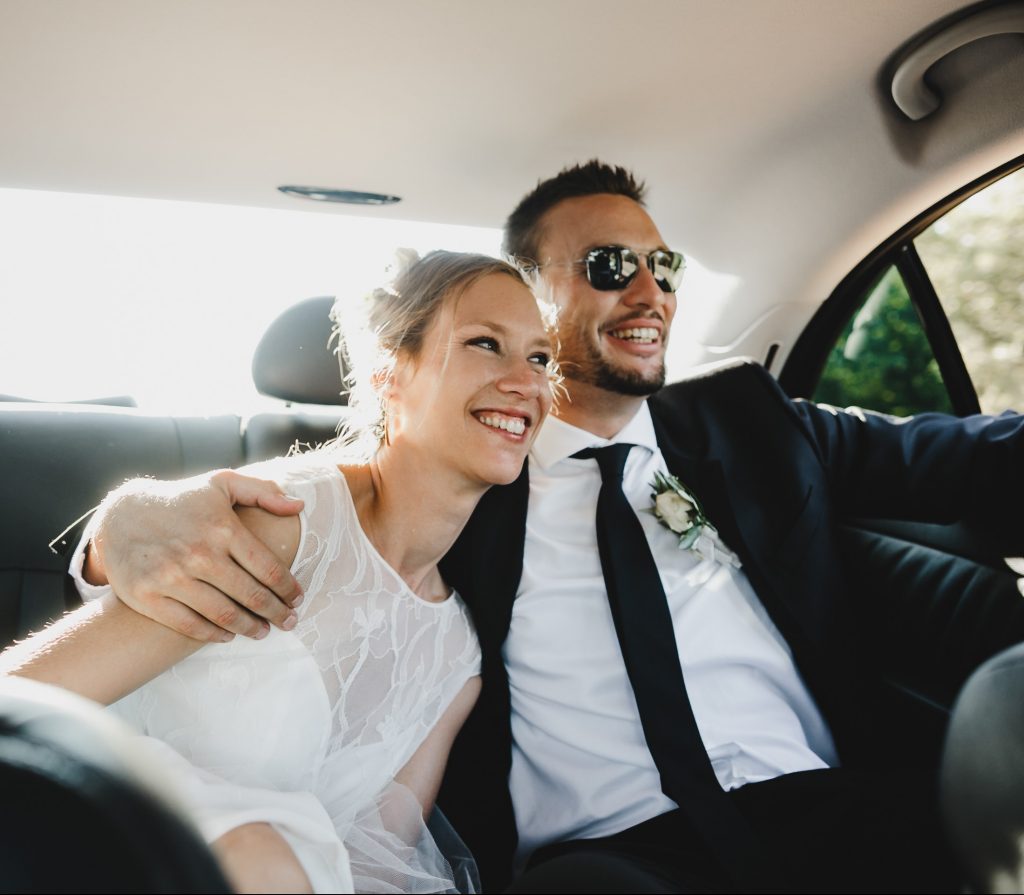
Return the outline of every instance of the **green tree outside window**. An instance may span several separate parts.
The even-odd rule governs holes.
[[[952,412],[952,407],[935,358],[902,279],[895,268],[890,268],[851,319],[831,353],[812,400],[842,406],[853,405],[901,416],[907,416],[929,411]]]

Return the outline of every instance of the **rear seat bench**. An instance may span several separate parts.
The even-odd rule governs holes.
[[[52,551],[47,545],[64,529],[126,479],[143,476],[174,480],[215,468],[231,468],[285,454],[294,443],[316,445],[334,437],[340,413],[263,413],[247,419],[229,415],[203,418],[152,416],[136,410],[82,405],[0,403],[0,476],[3,510],[0,526],[0,647],[23,636],[80,602],[66,571],[68,557]]]

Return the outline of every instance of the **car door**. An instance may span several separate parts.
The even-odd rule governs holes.
[[[981,412],[996,414],[1024,407],[1024,159],[1019,157],[960,189],[887,238],[842,280],[801,334],[778,379],[790,395],[839,406],[855,406],[900,417],[935,411],[965,416]],[[842,529],[842,544],[868,617],[866,646],[885,667],[891,690],[891,722],[908,736],[913,747],[934,754],[946,708],[966,674],[996,648],[1014,642],[1022,620],[1018,573],[1024,570],[1019,557],[1024,551],[1024,526],[995,527],[987,519],[965,519],[953,525],[932,525],[889,519],[847,519]],[[917,735],[929,727],[935,735],[930,741]]]

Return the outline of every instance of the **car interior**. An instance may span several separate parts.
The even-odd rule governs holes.
[[[1024,408],[1024,2],[1017,0],[727,0],[642,0],[627,7],[604,0],[526,1],[505,8],[459,0],[445,4],[278,2],[157,2],[0,0],[0,188],[164,199],[497,227],[523,192],[566,165],[596,157],[633,168],[648,182],[650,213],[670,243],[698,261],[706,275],[682,287],[669,358],[671,379],[705,364],[746,356],[764,364],[791,396],[900,416],[925,412],[998,413]],[[333,297],[291,294],[253,351],[252,380],[279,407],[266,412],[171,416],[136,405],[130,396],[61,402],[0,396],[0,491],[5,499],[0,547],[0,645],[19,639],[80,602],[65,571],[82,519],[112,488],[131,477],[181,478],[215,468],[236,467],[330,441],[346,409],[329,316]],[[941,526],[900,519],[847,519],[842,534],[849,574],[863,594],[864,671],[879,678],[877,724],[924,764],[937,766],[953,700],[972,669],[1024,636],[1021,580],[1024,528],[975,518]],[[279,187],[296,184],[401,197],[401,202],[353,205],[294,196]],[[6,339],[20,339],[18,294],[2,294]],[[138,891],[214,890],[171,875]],[[5,840],[27,797],[5,787]],[[3,694],[0,712],[6,726],[24,710],[24,694]],[[31,878],[11,876],[0,889],[41,892]],[[243,315],[244,296],[224,296]]]

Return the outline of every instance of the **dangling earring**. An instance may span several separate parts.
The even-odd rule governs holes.
[[[380,422],[381,432],[381,440],[385,446],[390,446],[390,439],[388,414],[389,406],[389,399],[385,399],[382,409],[382,413]]]

